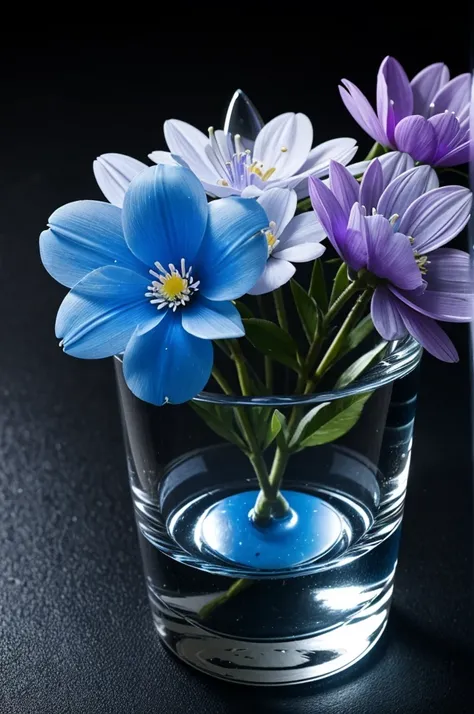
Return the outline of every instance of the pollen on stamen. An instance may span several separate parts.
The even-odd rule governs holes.
[[[180,272],[173,263],[168,263],[168,271],[158,262],[154,263],[160,273],[153,270],[148,271],[156,279],[148,286],[145,296],[159,310],[169,307],[175,313],[178,307],[184,307],[190,300],[193,293],[197,291],[200,283],[192,278],[192,265],[187,270],[185,259],[182,257],[179,263],[180,267]]]

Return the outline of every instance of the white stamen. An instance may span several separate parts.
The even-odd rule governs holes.
[[[192,265],[187,271],[185,259],[182,257],[179,263],[180,267],[180,272],[173,263],[168,263],[168,271],[158,262],[154,263],[160,273],[150,270],[150,274],[156,278],[147,288],[145,296],[159,310],[169,306],[175,313],[177,308],[185,306],[190,300],[191,295],[198,290],[200,281],[194,281],[192,274]]]

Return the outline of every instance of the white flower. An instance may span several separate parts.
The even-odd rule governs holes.
[[[255,295],[263,294],[274,290],[287,282],[295,274],[295,268],[292,262],[305,262],[313,260],[321,256],[325,252],[325,247],[321,243],[326,234],[316,217],[313,211],[294,216],[298,199],[295,191],[281,188],[274,188],[264,192],[258,199],[265,211],[269,220],[269,228],[266,232],[268,247],[268,259],[264,271],[253,288],[248,293]]]
[[[336,160],[346,166],[358,149],[353,138],[341,138],[329,140],[312,149],[313,131],[311,122],[307,116],[301,113],[284,113],[264,125],[252,104],[239,89],[234,95],[228,110],[224,130],[214,130],[211,126],[208,137],[193,126],[180,120],[170,119],[164,123],[164,135],[171,153],[177,157],[196,174],[209,194],[218,197],[240,195],[251,186],[261,191],[274,187],[295,188],[299,199],[308,196],[306,180],[310,175],[320,177],[327,175],[330,159]],[[235,130],[239,125],[252,127],[253,136],[241,137]],[[157,163],[163,162],[165,152],[152,152],[148,157]],[[247,117],[236,116],[243,111],[247,113]],[[170,161],[170,153],[166,160]]]
[[[208,194],[219,198],[234,195],[254,197],[271,188],[280,187],[294,189],[299,200],[308,196],[308,176],[326,177],[331,159],[346,166],[358,150],[355,140],[347,137],[332,139],[312,148],[313,132],[311,121],[305,114],[286,113],[278,116],[265,125],[254,106],[241,90],[236,91],[229,106],[223,130],[209,129],[209,137],[185,121],[171,119],[164,123],[164,135],[170,151],[154,151],[148,157],[158,164],[181,164],[190,168],[200,180]],[[147,168],[146,164],[122,154],[113,153],[100,156],[94,163],[94,173],[99,186],[108,200],[115,205],[121,206],[127,186],[137,173]],[[347,167],[355,175],[363,172],[369,162],[360,162]]]

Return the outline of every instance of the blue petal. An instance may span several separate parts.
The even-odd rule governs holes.
[[[230,301],[218,302],[209,300],[201,295],[193,298],[190,304],[181,310],[183,328],[191,334],[197,337],[210,340],[242,337],[245,333],[240,315],[237,309]]]
[[[182,403],[191,399],[204,388],[210,376],[213,362],[213,349],[212,342],[195,337],[183,329],[179,314],[167,310],[165,319],[154,329],[143,334],[135,333],[128,344],[123,361],[124,376],[128,386],[135,396],[143,400],[159,406],[167,402]]]
[[[209,216],[207,228],[200,251],[196,259],[197,268],[196,273],[201,282],[200,289],[202,294],[212,300],[230,300],[238,298],[254,286],[264,269],[268,257],[267,239],[261,231],[268,226],[268,219],[264,210],[255,199],[247,199],[232,197],[210,202],[209,207]]]
[[[125,238],[130,249],[137,257],[150,267],[157,261],[166,266],[170,263],[178,265],[183,257],[190,264],[200,247],[206,227],[208,212],[206,194],[200,182],[189,169],[179,166],[160,164],[144,171],[133,180],[125,196],[123,207],[123,223]]]
[[[144,295],[149,281],[144,277],[126,268],[106,266],[90,273],[74,286],[62,302],[56,320],[56,336],[62,339],[62,345],[65,352],[73,356],[88,359],[94,359],[106,357],[123,352],[131,336],[138,326],[142,333],[150,329],[163,319],[166,310],[157,310]]]
[[[124,239],[122,227],[122,209],[104,202],[86,200],[67,204],[56,210],[49,219],[49,230],[44,230],[40,237],[40,252],[42,261],[47,271],[61,284],[71,287],[90,272],[105,265],[116,265],[126,267],[146,275],[147,271],[144,265],[140,263],[130,251]]]

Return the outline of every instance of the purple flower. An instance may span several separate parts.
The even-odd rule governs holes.
[[[416,161],[436,166],[453,166],[467,162],[469,158],[469,115],[471,80],[470,74],[466,73],[449,80],[449,71],[446,65],[439,63],[432,64],[421,71],[410,82],[402,66],[393,57],[386,57],[380,67],[377,79],[377,114],[367,99],[355,85],[346,79],[342,80],[343,87],[339,87],[343,102],[355,120],[375,141],[386,147],[409,153]]]
[[[469,189],[453,186],[439,187],[434,171],[427,166],[412,168],[387,181],[382,163],[376,158],[370,165],[360,186],[344,167],[333,162],[330,167],[330,188],[318,179],[309,178],[309,190],[313,206],[335,249],[351,270],[366,278],[367,284],[375,288],[372,299],[371,312],[374,325],[383,338],[389,340],[399,339],[409,333],[431,353],[443,361],[456,361],[458,357],[454,345],[435,321],[466,322],[472,318],[473,283],[468,253],[443,247],[460,232],[469,219],[472,197]]]
[[[295,191],[281,188],[276,188],[263,192],[257,201],[265,210],[269,223],[269,228],[265,231],[268,247],[268,257],[265,269],[256,283],[248,292],[254,295],[259,295],[270,292],[288,282],[295,273],[293,262],[299,263],[313,260],[321,256],[325,250],[325,246],[321,245],[321,241],[326,237],[326,233],[318,221],[313,211],[294,216],[297,204],[297,196]]]

